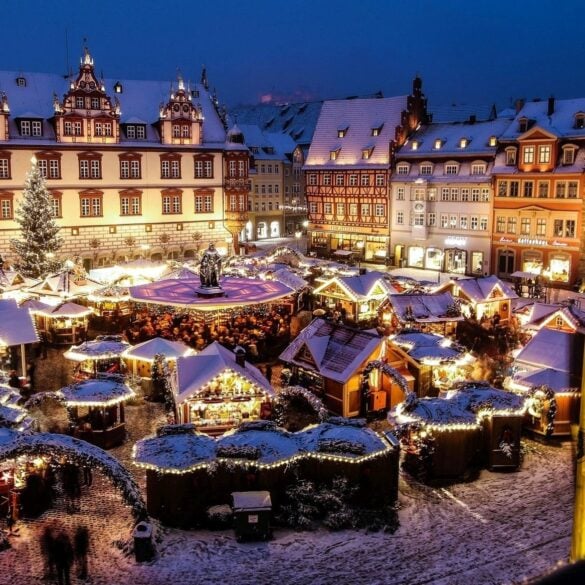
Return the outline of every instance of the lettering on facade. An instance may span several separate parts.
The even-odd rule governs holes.
[[[450,246],[465,246],[467,243],[467,238],[462,236],[450,236],[446,238],[445,239],[445,245]]]

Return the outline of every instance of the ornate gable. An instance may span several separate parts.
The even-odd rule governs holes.
[[[202,124],[203,118],[200,106],[193,105],[191,91],[185,87],[183,79],[179,75],[176,89],[171,88],[169,102],[160,105],[159,116],[159,123],[162,144],[184,144],[197,145],[202,143]]]
[[[115,143],[119,142],[120,107],[117,98],[113,101],[106,93],[104,84],[95,76],[94,62],[86,47],[80,65],[79,73],[76,79],[71,81],[69,90],[61,102],[54,95],[55,129],[57,141],[62,142],[87,143]]]

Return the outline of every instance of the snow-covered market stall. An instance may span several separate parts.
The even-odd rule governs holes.
[[[358,487],[357,499],[376,508],[395,501],[397,491],[399,446],[391,436],[385,437],[353,421],[334,419],[328,422],[291,434],[268,421],[250,422],[216,440],[195,431],[194,425],[173,425],[160,428],[156,436],[143,439],[136,443],[133,456],[135,464],[147,470],[147,504],[149,513],[169,525],[188,527],[201,523],[209,506],[229,503],[232,491],[265,490],[270,491],[275,510],[283,500],[284,490],[291,484],[306,479],[328,483],[336,476],[346,477]]]
[[[262,372],[245,360],[245,352],[239,347],[233,352],[214,342],[197,355],[177,358],[175,371],[170,375],[171,387],[174,396],[177,422],[182,423],[193,423],[198,430],[213,435],[222,434],[243,422],[268,417],[271,411],[271,398],[274,394],[274,390]]]
[[[65,302],[56,306],[49,306],[45,309],[38,309],[35,313],[36,320],[39,331],[45,332],[50,343],[59,344],[73,344],[78,343],[86,338],[88,326],[88,318],[92,313],[92,309],[72,302]]]
[[[124,381],[121,376],[107,376],[101,375],[96,378],[75,383],[62,389],[61,392],[68,410],[72,427],[72,434],[76,437],[105,449],[111,448],[120,444],[124,441],[126,433],[125,422],[124,403],[135,396],[134,392]]]
[[[63,354],[66,359],[76,362],[74,374],[74,378],[78,380],[97,377],[98,374],[111,374],[123,372],[123,366],[121,356],[130,347],[129,343],[123,340],[121,336],[108,335],[99,336],[94,340],[84,342],[78,346],[73,346]]]

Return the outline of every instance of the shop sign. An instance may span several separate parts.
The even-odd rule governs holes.
[[[544,246],[548,245],[548,241],[544,239],[532,238],[519,238],[518,241],[519,244],[527,245],[531,245]]]
[[[450,236],[446,238],[445,239],[445,245],[450,246],[465,246],[467,242],[467,238],[462,236]]]
[[[569,245],[565,242],[561,242],[554,240],[552,243],[553,246],[565,247]]]
[[[499,241],[501,243],[512,243],[515,241],[511,238],[503,237],[501,237]]]

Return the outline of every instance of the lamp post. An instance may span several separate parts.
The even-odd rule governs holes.
[[[295,234],[297,251],[301,252],[300,247],[300,239],[302,236],[302,232],[300,231],[296,231]]]

